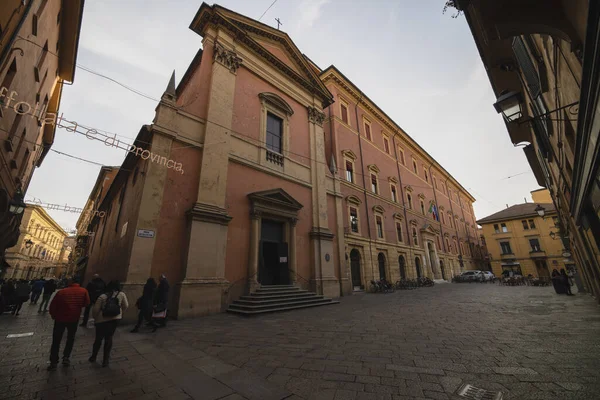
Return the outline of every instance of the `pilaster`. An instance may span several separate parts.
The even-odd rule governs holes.
[[[232,37],[220,30],[213,38],[209,33],[205,38],[204,45],[206,54],[212,54],[213,60],[204,142],[210,144],[209,150],[204,150],[202,160],[196,205],[188,212],[189,224],[189,242],[186,267],[184,280],[177,286],[179,306],[178,317],[196,316],[221,312],[224,304],[223,291],[229,283],[225,278],[225,263],[227,244],[228,224],[231,218],[227,213],[225,207],[234,94],[236,81],[236,71],[242,61],[232,49]]]

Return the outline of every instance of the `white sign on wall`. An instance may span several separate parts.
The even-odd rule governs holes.
[[[155,235],[155,231],[151,230],[147,230],[142,229],[138,230],[137,236],[142,237],[149,238],[153,238]]]

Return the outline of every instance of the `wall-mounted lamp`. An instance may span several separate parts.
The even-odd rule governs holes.
[[[18,190],[17,192],[13,198],[10,202],[9,208],[9,212],[16,215],[22,214],[24,210],[26,207],[22,193]]]
[[[494,107],[498,113],[502,113],[507,122],[512,122],[522,117],[523,113],[522,110],[523,98],[521,93],[512,91],[503,91],[497,101],[494,105]]]

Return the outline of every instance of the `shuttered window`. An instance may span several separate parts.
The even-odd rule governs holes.
[[[282,136],[283,120],[270,113],[267,113],[267,122],[266,143],[267,149],[278,153],[282,153]]]
[[[539,75],[531,58],[524,41],[521,37],[514,37],[512,47],[518,64],[528,85],[532,97],[535,98],[541,94],[541,85]]]

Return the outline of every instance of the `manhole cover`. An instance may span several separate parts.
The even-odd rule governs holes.
[[[464,384],[458,389],[457,394],[462,397],[469,399],[476,400],[502,400],[503,396],[501,392],[494,392],[479,388],[468,384]]]

